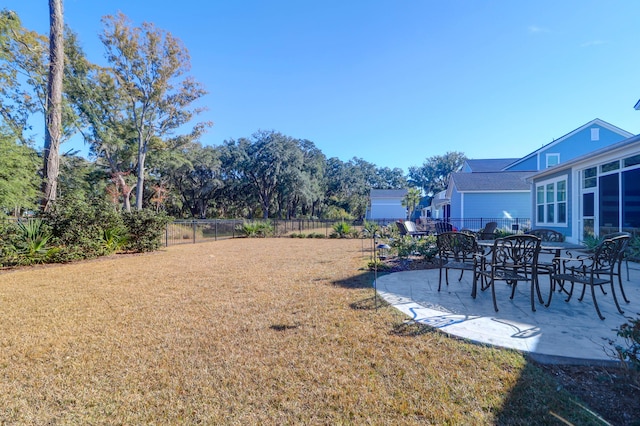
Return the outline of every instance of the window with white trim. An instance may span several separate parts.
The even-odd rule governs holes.
[[[562,177],[547,181],[541,182],[536,184],[536,223],[540,225],[566,225],[567,221],[567,181],[566,177]]]
[[[560,162],[560,154],[556,153],[552,153],[550,154],[546,154],[546,168],[548,168],[559,164]]]

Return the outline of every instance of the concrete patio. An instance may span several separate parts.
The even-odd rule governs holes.
[[[410,320],[429,325],[451,335],[477,342],[526,352],[538,362],[549,363],[605,365],[619,362],[614,357],[610,339],[619,339],[614,330],[627,321],[627,317],[637,317],[640,313],[640,264],[630,263],[630,278],[629,282],[623,264],[623,285],[630,304],[623,302],[619,289],[616,293],[624,314],[617,312],[609,286],[606,296],[596,287],[596,296],[601,310],[606,319],[601,321],[596,314],[589,287],[582,302],[578,301],[581,287],[577,287],[570,302],[565,302],[566,295],[556,292],[549,308],[537,303],[537,312],[531,310],[529,285],[521,283],[513,300],[509,300],[511,288],[503,282],[497,282],[496,290],[499,312],[495,312],[490,291],[479,292],[475,300],[471,297],[472,283],[470,272],[465,272],[463,279],[459,282],[459,271],[451,271],[447,288],[443,278],[442,291],[438,292],[438,269],[398,272],[379,276],[376,285],[379,296],[408,316]],[[549,291],[548,276],[541,276],[540,282],[544,299]]]

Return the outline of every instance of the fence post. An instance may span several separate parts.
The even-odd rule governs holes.
[[[192,221],[193,235],[193,242],[195,245],[196,241],[196,227],[197,225],[195,220]]]
[[[168,247],[169,245],[169,223],[167,223],[165,227],[165,247]]]
[[[217,241],[218,235],[218,219],[215,219],[214,226],[214,241]]]

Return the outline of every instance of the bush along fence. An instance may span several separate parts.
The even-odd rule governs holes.
[[[176,220],[167,224],[164,237],[165,246],[212,241],[223,239],[245,237],[287,237],[294,236],[304,238],[335,236],[335,225],[346,223],[350,228],[360,229],[363,225],[363,221],[324,220],[314,219],[292,219],[288,220],[274,219],[258,219],[254,220],[242,219],[201,219],[199,220]],[[522,232],[530,229],[530,220],[526,218],[507,219],[483,218],[475,218],[471,219],[448,219],[451,224],[459,229],[466,228],[474,230],[482,229],[489,222],[494,221],[498,223],[498,228],[506,232]],[[366,221],[381,226],[393,225],[397,219],[376,219]],[[426,229],[433,228],[434,221],[423,224]]]
[[[166,246],[189,243],[212,241],[222,239],[246,237],[289,237],[293,236],[306,237],[330,237],[334,230],[334,225],[344,221],[306,219],[284,220],[270,219],[264,220],[220,219],[202,220],[177,220],[167,224],[164,238]],[[356,222],[348,221],[349,226],[357,226]]]

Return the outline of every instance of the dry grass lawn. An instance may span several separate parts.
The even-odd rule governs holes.
[[[578,424],[599,424],[518,353],[475,345],[448,338],[433,330],[405,323],[405,318],[391,307],[373,308],[370,272],[365,270],[369,253],[363,253],[361,240],[279,239],[239,239],[172,247],[147,255],[115,257],[73,264],[0,272],[0,424],[513,424],[560,424],[560,416]]]

